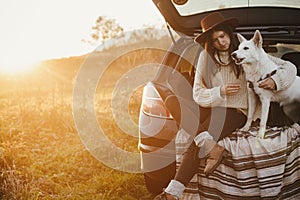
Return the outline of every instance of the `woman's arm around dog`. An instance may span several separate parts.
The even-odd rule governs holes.
[[[271,60],[278,66],[278,68],[275,74],[274,74],[269,78],[265,79],[260,82],[260,87],[267,89],[270,89],[279,91],[284,90],[290,86],[293,82],[295,79],[297,72],[296,66],[292,63],[288,61],[286,61],[274,56],[268,55]]]

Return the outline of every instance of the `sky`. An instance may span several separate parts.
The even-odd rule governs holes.
[[[47,59],[75,56],[84,54],[93,51],[94,47],[86,43],[82,43],[82,39],[89,39],[92,27],[99,16],[104,16],[114,19],[127,31],[134,29],[139,29],[146,25],[162,24],[164,20],[151,0],[23,0],[0,0],[0,67],[11,65],[24,64]]]

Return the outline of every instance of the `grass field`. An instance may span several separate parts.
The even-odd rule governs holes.
[[[79,67],[86,57],[72,59],[51,61],[43,63],[43,67],[48,66],[47,70],[43,69],[43,74],[10,78],[5,77],[5,81],[1,82],[0,104],[1,108],[0,113],[0,191],[1,199],[77,199],[151,199],[151,195],[147,192],[142,173],[131,173],[119,171],[106,166],[93,157],[83,144],[75,127],[72,110],[72,92],[75,77]],[[137,152],[137,145],[138,139],[133,137],[124,135],[112,118],[111,109],[112,88],[115,81],[121,77],[117,76],[98,84],[104,84],[106,90],[97,89],[95,109],[97,117],[102,118],[98,123],[110,133],[109,138],[114,144],[128,151]],[[112,64],[118,66],[121,62],[125,71],[132,66],[139,65],[148,58],[154,59],[158,63],[162,58],[162,52],[152,54],[148,52],[148,56],[145,56],[145,52],[140,52],[132,60],[130,56]],[[132,94],[128,104],[130,115],[133,121],[137,123],[141,95],[142,91],[140,86]],[[55,71],[55,67],[66,66],[68,61],[73,67],[69,76]],[[63,68],[62,72],[66,72],[69,68]],[[119,71],[119,75],[124,72]]]
[[[1,191],[2,199],[147,199],[148,194],[144,186],[142,174],[131,174],[117,171],[109,168],[103,165],[93,157],[90,154],[83,146],[73,124],[71,108],[69,103],[53,106],[43,103],[38,111],[31,104],[31,99],[18,100],[17,104],[13,99],[6,99],[1,101],[1,161]],[[8,106],[10,101],[15,106]]]

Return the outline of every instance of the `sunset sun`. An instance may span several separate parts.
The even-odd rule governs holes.
[[[36,63],[33,61],[28,60],[24,59],[19,59],[16,58],[12,59],[2,60],[0,63],[0,73],[9,75],[13,75],[25,73],[30,71],[34,68],[36,67]]]

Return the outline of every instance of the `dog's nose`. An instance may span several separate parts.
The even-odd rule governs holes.
[[[230,55],[234,58],[238,57],[236,56],[238,55],[234,52]]]

